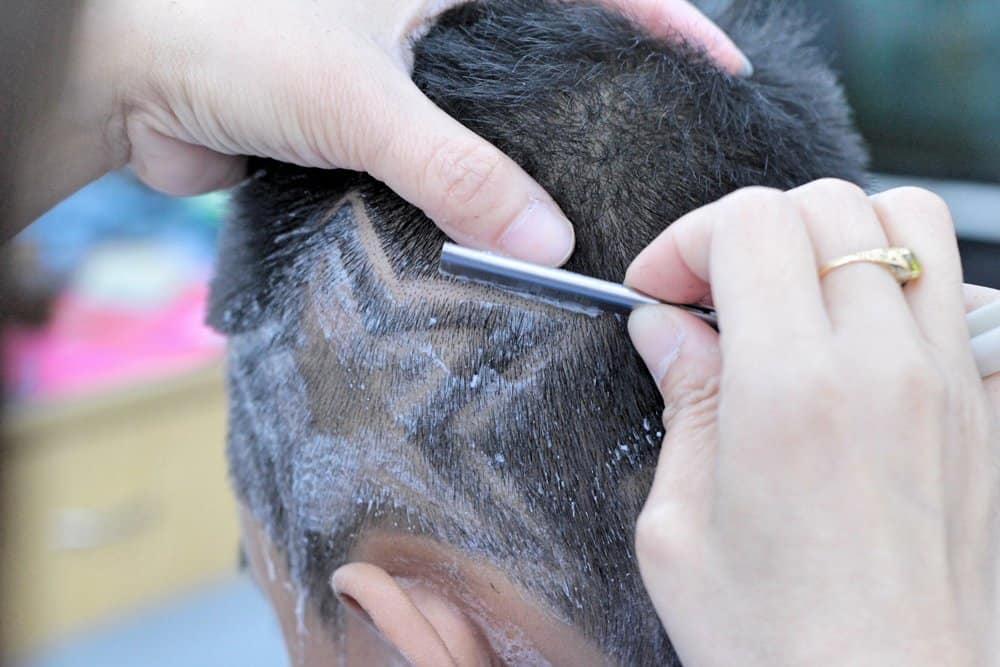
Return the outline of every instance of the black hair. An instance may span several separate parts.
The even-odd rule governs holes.
[[[665,664],[676,658],[640,582],[633,550],[633,525],[649,487],[661,439],[659,393],[629,343],[621,317],[591,318],[453,283],[437,275],[437,255],[444,237],[425,216],[368,175],[264,163],[238,196],[237,213],[224,231],[211,302],[210,322],[230,337],[230,463],[236,490],[289,560],[294,579],[327,619],[336,607],[327,578],[367,528],[388,526],[434,538],[498,565],[621,664]],[[796,14],[765,2],[745,2],[715,18],[757,67],[750,80],[727,75],[690,44],[647,37],[625,17],[589,4],[531,0],[494,0],[450,10],[415,46],[414,80],[437,105],[514,158],[549,192],[577,227],[577,247],[567,269],[620,281],[630,260],[671,221],[742,186],[763,185],[787,189],[827,175],[863,183],[866,156],[835,77],[808,43],[811,32]]]

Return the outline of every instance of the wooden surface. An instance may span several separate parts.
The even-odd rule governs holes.
[[[130,388],[84,400],[32,406],[13,411],[5,421],[6,439],[4,492],[8,510],[3,569],[3,644],[8,652],[21,653],[115,615],[236,569],[238,534],[235,504],[229,488],[224,457],[225,403],[221,366],[214,366],[168,381]]]

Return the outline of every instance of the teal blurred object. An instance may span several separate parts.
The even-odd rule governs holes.
[[[884,172],[947,178],[1000,182],[1000,0],[806,0],[810,10],[825,19],[824,40],[834,53],[834,62],[841,71],[860,126],[871,145],[876,170]]]
[[[126,170],[106,175],[57,205],[16,237],[12,245],[18,296],[10,323],[0,333],[0,357],[7,395],[18,400],[63,396],[190,369],[220,355],[223,342],[203,324],[208,279],[212,271],[219,227],[228,213],[229,199],[224,192],[189,198],[170,197],[146,188]]]
[[[82,189],[56,206],[15,237],[14,244],[29,244],[37,250],[44,271],[63,276],[73,271],[94,247],[110,240],[140,240],[174,248],[187,255],[192,263],[208,266],[213,262],[218,229],[228,210],[229,195],[221,193],[185,198],[171,197],[151,190],[139,182],[127,170],[110,173]]]

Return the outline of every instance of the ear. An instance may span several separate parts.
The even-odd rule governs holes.
[[[415,667],[464,667],[468,665],[490,665],[494,656],[490,646],[477,625],[441,591],[430,585],[407,579],[397,579],[380,567],[369,563],[358,562],[344,565],[334,573],[330,583],[343,604],[370,621],[386,641]]]

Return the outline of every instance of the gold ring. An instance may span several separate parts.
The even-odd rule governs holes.
[[[914,253],[908,248],[898,247],[894,248],[880,248],[852,254],[833,260],[822,267],[819,273],[821,279],[833,270],[850,264],[863,262],[876,264],[888,270],[902,287],[920,277],[922,271],[921,266]]]

